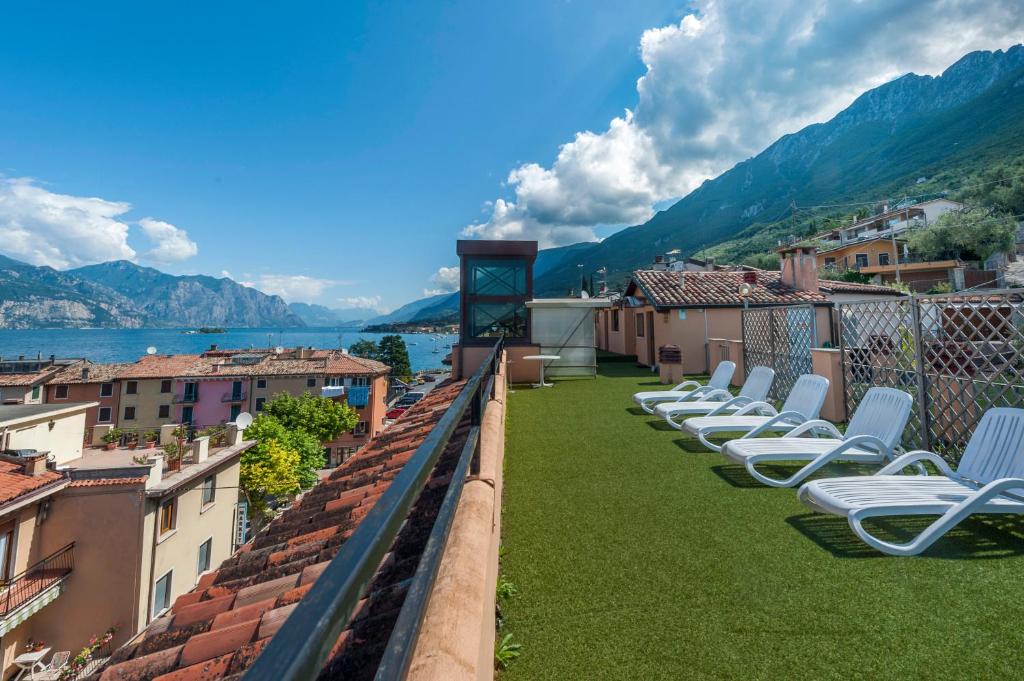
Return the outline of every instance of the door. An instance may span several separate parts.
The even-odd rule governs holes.
[[[654,332],[654,315],[653,311],[648,311],[646,314],[647,340],[647,348],[648,364],[653,367],[656,363],[657,359],[656,354]]]
[[[182,417],[181,421],[185,424],[191,424],[193,420],[193,407],[189,406],[182,407]]]
[[[230,411],[230,417],[229,422],[235,422],[241,411],[241,405],[237,404],[232,404]]]

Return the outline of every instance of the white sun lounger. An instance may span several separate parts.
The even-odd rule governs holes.
[[[722,453],[732,460],[745,466],[749,474],[763,484],[776,487],[791,487],[801,482],[828,463],[836,461],[876,464],[884,464],[894,457],[912,408],[912,398],[908,393],[892,388],[873,387],[869,389],[858,406],[844,435],[829,421],[815,419],[805,422],[780,438],[742,438],[727,442],[722,448]],[[781,461],[809,461],[789,478],[781,479],[771,478],[756,470],[757,464]],[[800,436],[822,431],[833,437],[824,438]]]
[[[706,416],[690,419],[682,423],[682,429],[696,436],[702,444],[715,451],[721,451],[720,446],[708,440],[709,435],[722,432],[746,432],[741,439],[754,438],[766,432],[789,432],[799,425],[813,419],[817,419],[827,394],[829,383],[827,378],[812,374],[805,374],[798,377],[780,412],[767,402],[751,402],[730,415],[721,415],[715,411]]]
[[[872,476],[823,479],[807,483],[800,488],[798,496],[803,503],[814,510],[846,517],[853,532],[867,544],[887,554],[907,556],[919,554],[968,516],[975,513],[1024,513],[1024,409],[992,408],[985,413],[972,436],[955,471],[937,454],[921,450],[910,452],[898,458]],[[910,542],[899,544],[879,539],[863,527],[866,518],[910,515],[939,515],[937,519]],[[920,464],[926,461],[932,463],[942,474],[931,477]],[[897,475],[900,471],[912,465],[925,474],[913,475]]]
[[[683,381],[670,390],[638,392],[633,395],[633,400],[638,404],[648,413],[653,413],[654,405],[666,401],[677,401],[681,399],[695,399],[702,394],[716,390],[727,390],[736,367],[735,363],[730,361],[721,361],[705,386],[694,380]]]
[[[737,396],[733,397],[729,391],[724,389],[704,392],[699,399],[660,403],[654,408],[653,413],[665,418],[666,422],[677,429],[681,429],[681,423],[687,416],[714,413],[730,414],[750,403],[764,403],[775,377],[774,369],[764,366],[757,366],[752,369]]]

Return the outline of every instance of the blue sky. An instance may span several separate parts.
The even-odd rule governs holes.
[[[387,309],[453,284],[456,237],[533,238],[548,246],[599,238],[625,225],[638,223],[703,181],[762,149],[779,135],[835,114],[862,91],[907,71],[936,74],[969,50],[1004,48],[1024,38],[1024,6],[1016,0],[944,0],[941,12],[932,3],[908,0],[802,0],[506,2],[181,3],[19,3],[5,6],[0,41],[0,253],[61,268],[124,257],[174,273],[225,274],[296,301],[315,301],[339,308],[365,304]]]

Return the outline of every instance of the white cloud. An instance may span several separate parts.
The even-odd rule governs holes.
[[[349,309],[353,308],[366,309],[371,309],[382,313],[386,311],[381,306],[382,300],[381,296],[377,295],[375,296],[358,296],[344,297],[337,299],[337,304],[340,309]]]
[[[288,302],[302,301],[307,302],[320,298],[326,291],[335,286],[347,285],[352,282],[310,277],[305,275],[262,274],[238,283],[254,288],[271,295],[278,295]]]
[[[53,193],[39,186],[30,178],[0,179],[0,250],[11,256],[36,265],[46,265],[56,268],[65,268],[118,259],[135,260],[136,252],[126,243],[130,225],[119,218],[132,208],[128,203]]]
[[[51,192],[30,178],[0,178],[0,251],[35,265],[45,265],[60,269],[119,259],[136,260],[138,253],[127,243],[131,223],[122,217],[133,208],[129,203],[90,197],[81,197]],[[176,262],[195,256],[199,249],[185,231],[169,223],[147,217],[138,222],[140,229],[155,246],[142,257],[159,263]]]
[[[231,272],[225,269],[220,272],[220,277],[229,279],[233,279]]]
[[[423,293],[424,297],[433,296],[453,292],[458,290],[460,285],[460,270],[459,266],[451,266],[453,267],[441,266],[436,273],[431,276],[430,281],[434,286],[433,288],[424,288]]]
[[[198,252],[197,244],[189,238],[185,231],[169,223],[147,217],[139,220],[139,226],[148,238],[155,246],[144,254],[147,259],[160,263],[169,263],[181,261],[195,256]]]
[[[538,239],[542,247],[595,239],[595,225],[637,224],[651,217],[655,203],[684,195],[704,180],[755,154],[783,134],[826,119],[847,106],[860,93],[904,73],[937,74],[970,50],[1005,48],[1024,39],[1024,5],[1017,0],[941,0],[929,3],[910,0],[864,0],[859,2],[731,0],[697,0],[694,12],[673,25],[647,30],[640,39],[640,53],[646,70],[637,83],[638,99],[633,109],[612,120],[605,132],[578,132],[573,140],[561,146],[550,168],[529,162],[510,171],[507,181],[515,196],[495,200],[486,220],[464,228],[463,235],[502,239]]]

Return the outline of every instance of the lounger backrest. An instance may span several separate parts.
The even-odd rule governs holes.
[[[1009,477],[1024,477],[1024,409],[1010,408],[993,408],[985,412],[969,441],[958,466],[958,473],[974,480],[984,483],[997,479]]]
[[[782,411],[795,411],[810,419],[817,419],[828,391],[829,381],[826,377],[813,374],[805,374],[798,377],[783,406]]]
[[[707,385],[712,388],[721,389],[728,389],[737,365],[731,361],[721,361],[712,374]]]
[[[849,423],[846,433],[847,438],[859,435],[871,435],[877,437],[890,447],[894,447],[899,444],[911,411],[913,399],[909,393],[894,388],[872,387],[865,394]]]
[[[767,397],[775,376],[775,372],[772,368],[764,366],[755,366],[747,377],[739,393],[739,395],[750,399],[754,401],[764,401]]]

